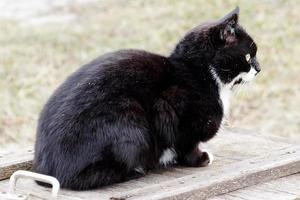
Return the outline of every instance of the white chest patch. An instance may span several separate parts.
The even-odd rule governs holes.
[[[167,166],[168,164],[172,164],[176,162],[175,160],[177,156],[177,155],[174,149],[172,148],[167,148],[169,149],[165,149],[162,154],[159,160],[159,163],[162,165]]]
[[[224,115],[227,116],[228,116],[230,107],[230,103],[231,91],[230,87],[222,86],[224,87],[220,87],[220,90],[219,94],[220,92],[219,96],[220,94],[220,99],[222,102]]]
[[[222,84],[221,80],[219,78],[216,73],[212,68],[211,71],[211,72],[218,85],[219,89],[219,97],[223,107],[223,112],[225,116],[228,116],[230,107],[231,88],[232,85],[230,84]]]

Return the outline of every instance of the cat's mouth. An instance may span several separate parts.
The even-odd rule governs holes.
[[[233,85],[237,85],[245,82],[242,78],[239,78],[239,79],[235,81]]]
[[[237,87],[239,85],[243,83],[246,83],[246,81],[245,81],[241,78],[237,79],[237,80],[233,82],[231,89],[233,89]]]

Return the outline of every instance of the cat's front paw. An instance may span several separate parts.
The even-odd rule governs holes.
[[[197,167],[205,167],[212,164],[213,160],[213,156],[210,152],[205,149],[199,151],[201,152],[197,157],[196,162],[194,162],[194,166]]]
[[[214,158],[213,154],[209,152],[207,148],[207,144],[205,143],[200,142],[198,145],[198,148],[200,152],[203,152],[201,153],[205,155],[202,155],[207,158],[206,161],[205,166],[211,165],[214,159]]]
[[[203,155],[201,155],[207,157],[206,161],[206,165],[205,166],[211,165],[214,159],[214,157],[212,153],[210,153],[207,149],[203,149],[201,150]]]
[[[193,167],[204,167],[212,164],[213,160],[213,155],[205,149],[199,149],[197,148],[191,153],[185,156],[183,163],[185,165]]]

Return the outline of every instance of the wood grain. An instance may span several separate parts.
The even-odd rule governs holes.
[[[251,199],[259,200],[272,199],[289,200],[293,199],[300,198],[300,173],[294,175],[292,175],[275,180],[266,183],[262,183],[254,186],[249,187],[232,192],[222,195],[211,198],[210,200],[222,200],[226,199],[231,200],[235,199],[236,200],[253,200]]]
[[[129,192],[120,197],[132,200],[141,199],[145,200],[166,199],[203,199],[232,191],[259,183],[264,182],[300,172],[300,148],[293,147],[274,152],[271,154],[233,163],[227,166],[220,167],[217,169],[209,169],[179,179],[139,190]]]
[[[9,152],[3,153],[0,154],[0,180],[6,179],[10,177],[12,173],[16,171],[17,170],[30,170],[30,169],[32,166],[33,154],[33,150],[29,148],[30,149],[17,150],[13,152]]]

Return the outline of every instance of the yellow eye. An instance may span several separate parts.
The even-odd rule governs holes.
[[[250,54],[246,54],[245,57],[247,62],[250,62],[250,58],[251,58]]]

